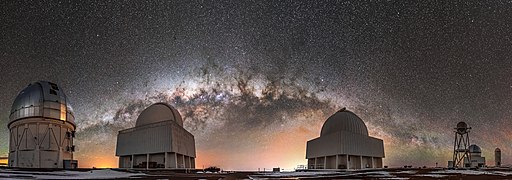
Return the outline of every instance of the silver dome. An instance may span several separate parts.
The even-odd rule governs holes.
[[[341,131],[345,131],[363,135],[368,136],[368,131],[366,126],[364,123],[357,115],[350,111],[346,110],[343,108],[327,119],[322,128],[321,132],[321,136],[327,135],[333,133]]]
[[[170,105],[166,103],[156,103],[143,110],[141,113],[138,117],[136,121],[136,127],[142,126],[144,125],[151,124],[163,121],[174,121],[181,126],[183,126],[183,122],[182,118],[180,114],[175,108]]]
[[[481,153],[481,148],[475,144],[473,144],[469,146],[469,152],[472,153]]]
[[[40,81],[31,84],[20,92],[13,103],[10,113],[9,120],[9,125],[16,121],[34,117],[52,119],[66,121],[74,125],[74,114],[72,109],[61,87],[60,88],[57,84],[45,81]]]

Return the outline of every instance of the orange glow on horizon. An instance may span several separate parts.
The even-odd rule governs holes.
[[[7,165],[8,161],[8,159],[0,159],[0,165]]]
[[[306,144],[307,141],[317,137],[320,132],[313,132],[302,126],[292,128],[288,131],[279,131],[269,135],[269,137],[274,137],[263,147],[257,148],[250,152],[230,153],[223,150],[198,150],[196,161],[196,168],[200,169],[212,166],[216,166],[225,170],[258,170],[259,167],[262,172],[264,168],[268,170],[272,168],[279,167],[286,170],[292,170],[298,166],[296,165],[306,165],[307,163],[305,158]]]
[[[281,128],[267,131],[264,137],[249,131],[239,136],[246,136],[248,142],[245,142],[245,146],[237,146],[236,142],[232,144],[228,143],[213,148],[209,147],[203,147],[196,145],[196,157],[195,168],[200,169],[215,166],[225,170],[258,170],[269,169],[278,167],[287,170],[292,170],[299,165],[306,165],[307,161],[305,157],[307,141],[319,137],[323,121],[318,121],[300,125],[295,123],[285,124]],[[79,167],[86,168],[118,168],[118,158],[114,155],[115,149],[114,145],[98,150],[86,149],[76,154],[75,158],[78,160]]]
[[[89,158],[78,158],[78,163],[80,168],[118,168],[118,159],[116,156],[112,155],[113,156],[100,156]]]
[[[305,165],[307,162],[305,158],[306,142],[318,136],[319,132],[312,132],[302,126],[292,128],[288,131],[279,131],[269,135],[273,139],[269,139],[265,146],[246,152],[233,153],[237,151],[235,151],[220,149],[197,150],[196,164],[196,168],[199,169],[215,166],[225,170],[256,170],[265,168],[268,169],[275,167],[279,167],[287,170],[291,170],[299,165]],[[85,157],[77,154],[77,158],[79,162],[79,167],[84,168],[90,168],[94,167],[99,168],[118,168],[118,159],[115,155],[110,156],[104,155],[89,154]]]

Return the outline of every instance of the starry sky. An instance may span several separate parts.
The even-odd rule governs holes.
[[[78,129],[76,143],[79,149],[75,154],[81,167],[117,167],[115,152],[116,135],[119,130],[133,127],[139,113],[154,102],[166,102],[176,107],[184,118],[184,127],[195,136],[197,153],[196,166],[200,168],[214,165],[225,169],[244,170],[278,167],[289,169],[306,163],[305,154],[306,141],[318,137],[324,120],[344,106],[359,115],[368,127],[370,135],[384,140],[386,156],[383,164],[391,167],[407,165],[425,166],[445,165],[452,156],[454,129],[457,122],[466,121],[472,128],[471,141],[481,147],[488,164],[494,164],[493,148],[502,148],[503,164],[512,164],[512,75],[512,1],[504,1],[322,1],[240,1],[195,1],[36,1],[32,2],[0,1],[0,118],[0,157],[8,153],[7,123],[11,104],[18,93],[31,82],[45,80],[57,83],[64,89],[74,108]]]

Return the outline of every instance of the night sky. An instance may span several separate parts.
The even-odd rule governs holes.
[[[116,135],[119,130],[133,127],[138,114],[153,102],[166,102],[176,107],[184,118],[184,127],[195,136],[197,153],[196,168],[215,165],[225,169],[246,170],[277,167],[291,169],[306,163],[305,152],[306,141],[318,137],[324,120],[343,106],[359,115],[368,127],[370,135],[384,140],[386,156],[383,165],[394,166],[412,165],[417,166],[445,166],[452,155],[454,134],[453,129],[458,121],[466,121],[472,128],[471,141],[481,147],[488,164],[494,164],[494,148],[502,148],[503,164],[512,164],[512,39],[512,1],[504,1],[311,1],[101,1],[92,2],[66,1],[37,2],[0,1],[0,156],[8,155],[8,118],[11,105],[18,92],[32,82],[45,80],[57,83],[64,89],[74,108],[78,131],[76,142],[78,150],[75,154],[81,167],[118,167],[115,152]]]

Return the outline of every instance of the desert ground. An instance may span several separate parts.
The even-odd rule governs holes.
[[[395,168],[383,169],[361,170],[339,171],[314,171],[292,172],[280,172],[276,173],[270,172],[241,172],[233,171],[217,173],[213,173],[200,171],[191,172],[166,170],[135,170],[113,169],[84,169],[68,170],[46,169],[26,169],[0,168],[0,179],[186,179],[204,179],[213,180],[224,179],[228,180],[241,179],[512,179],[512,169],[508,168],[489,168],[468,170],[460,169],[459,170],[440,168]]]

